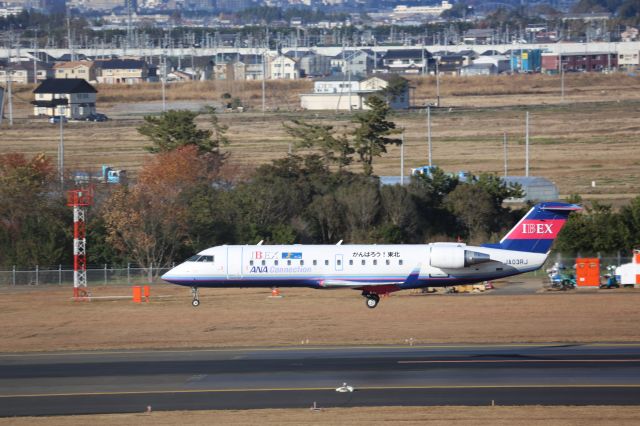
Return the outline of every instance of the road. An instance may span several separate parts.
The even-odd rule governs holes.
[[[321,407],[401,405],[488,405],[567,404],[571,405],[612,404],[636,404],[640,397],[640,343],[624,344],[545,344],[336,347],[332,348],[314,347],[190,350],[118,351],[12,354],[0,354],[0,416],[50,415],[130,412],[143,412],[149,405],[154,410],[276,408],[306,408],[315,403]],[[355,387],[355,392],[339,393],[334,390],[344,382]]]

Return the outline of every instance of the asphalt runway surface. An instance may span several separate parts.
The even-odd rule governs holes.
[[[102,351],[14,354],[0,354],[0,416],[9,416],[141,412],[149,406],[154,410],[293,408],[326,407],[428,405],[601,405],[636,405],[640,399],[640,343],[622,344],[538,344],[406,346],[255,348],[246,349]],[[354,391],[341,393],[335,390],[344,383],[354,387]]]

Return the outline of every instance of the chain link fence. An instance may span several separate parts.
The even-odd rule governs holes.
[[[156,267],[143,268],[129,264],[126,268],[103,266],[101,267],[88,267],[86,273],[87,285],[127,285],[144,283],[145,284],[154,284],[162,282],[159,277],[171,268]],[[56,268],[35,266],[31,269],[14,267],[10,270],[0,270],[0,286],[50,285],[73,286],[74,270],[61,265]]]
[[[148,268],[144,268],[130,264],[125,268],[103,265],[102,267],[92,266],[87,269],[87,285],[112,285],[153,284],[162,283],[160,276],[171,269],[152,266]],[[13,267],[11,270],[0,270],[0,286],[49,285],[73,285],[73,269],[61,266],[55,267],[42,267],[36,266],[31,269]],[[573,268],[577,257],[558,254],[551,254],[541,269],[526,275],[546,277],[546,269],[550,268],[557,262],[568,268]],[[631,258],[618,255],[603,257],[595,256],[600,259],[601,273],[605,275],[607,266],[615,266],[631,262]]]

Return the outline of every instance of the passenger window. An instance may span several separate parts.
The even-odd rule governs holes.
[[[304,265],[304,261],[302,260],[300,260],[300,266],[303,266]]]
[[[261,263],[263,266],[266,265],[266,261],[264,260],[262,260]]]
[[[325,260],[325,265],[329,265],[329,260]]]
[[[377,265],[377,259],[374,259],[373,261],[373,265]]]
[[[337,265],[340,266],[341,264],[341,260],[337,260]]]
[[[287,260],[287,265],[291,266],[289,265],[291,265],[291,260]]]
[[[390,265],[390,260],[388,259],[386,259],[386,265]]]
[[[317,260],[313,260],[313,264],[314,266],[317,265]]]
[[[364,258],[361,262],[362,265],[366,265],[366,261]]]
[[[399,265],[403,265],[403,260],[399,260]]]
[[[353,259],[349,260],[349,265],[353,265],[353,260],[351,260]]]
[[[253,260],[250,260],[249,265],[252,266],[253,266],[254,262]]]
[[[276,265],[277,266],[279,262],[277,259],[275,260],[274,261],[274,265]]]

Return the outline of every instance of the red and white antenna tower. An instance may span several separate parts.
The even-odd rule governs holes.
[[[86,269],[86,225],[85,218],[86,208],[92,204],[93,198],[93,194],[91,188],[83,188],[81,189],[69,190],[67,193],[67,205],[73,207],[74,215],[74,299],[79,300],[84,299],[88,294],[87,290]]]

